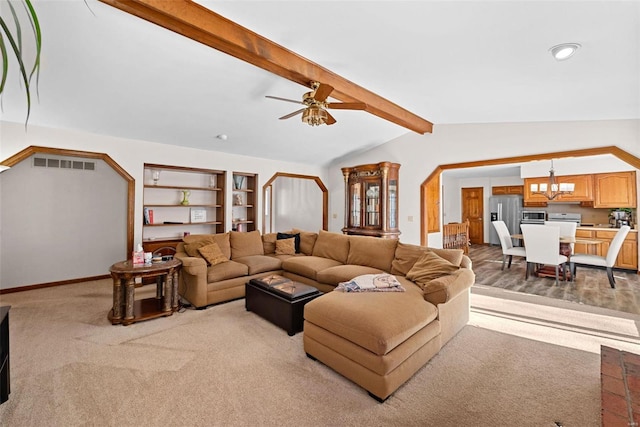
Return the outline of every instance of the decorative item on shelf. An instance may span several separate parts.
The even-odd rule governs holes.
[[[216,186],[216,176],[214,175],[210,175],[209,178],[209,187],[211,188],[215,188]]]
[[[183,205],[189,205],[189,201],[190,191],[188,190],[179,190],[183,193],[183,197],[181,202],[179,202]]]
[[[201,223],[206,222],[206,209],[202,208],[191,208],[190,213],[191,224],[192,223]]]
[[[531,184],[530,189],[532,194],[539,194],[545,196],[549,200],[553,200],[558,196],[562,194],[572,194],[575,188],[575,183],[558,183],[555,176],[555,172],[553,166],[553,160],[551,160],[551,168],[549,172],[549,183]]]
[[[159,180],[160,175],[160,171],[158,170],[153,170],[152,172],[152,176],[154,185],[157,185]]]
[[[235,194],[234,196],[233,205],[236,206],[243,206],[243,202],[241,194]]]
[[[241,175],[234,175],[233,177],[234,189],[238,190],[243,188],[245,177]]]

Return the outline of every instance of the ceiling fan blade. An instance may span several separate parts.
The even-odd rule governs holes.
[[[325,84],[321,83],[317,89],[314,96],[314,99],[318,101],[324,101],[334,89],[332,86]]]
[[[327,112],[327,116],[326,125],[331,125],[335,123],[336,123],[336,121],[334,117]]]
[[[359,102],[353,102],[351,103],[329,103],[328,102],[327,107],[333,109],[342,109],[361,110],[365,110],[367,106],[367,104]]]
[[[299,104],[306,105],[302,102],[297,100],[288,99],[274,96],[266,95],[265,97],[267,98],[279,100],[284,101],[291,102]]]
[[[296,111],[281,117],[278,119],[282,120],[290,118],[303,112],[307,109],[306,108],[302,108],[302,109]]]

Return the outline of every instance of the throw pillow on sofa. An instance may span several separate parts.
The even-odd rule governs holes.
[[[225,257],[231,259],[230,236],[228,232],[226,233],[221,233],[202,235],[190,235],[183,238],[185,252],[190,256],[195,257],[201,256],[197,250],[198,248],[215,242],[218,245]]]
[[[295,244],[295,238],[290,238],[288,239],[280,239],[276,240],[276,245],[275,254],[280,255],[296,255]]]
[[[453,273],[459,270],[460,267],[452,264],[452,263],[437,255],[434,251],[428,250],[418,259],[410,270],[406,273],[406,278],[414,282],[424,289],[424,288],[430,281]]]
[[[281,240],[293,238],[295,239],[295,253],[300,253],[300,234],[298,233],[286,233],[278,232],[277,235],[277,240]]]
[[[314,246],[318,236],[318,233],[301,230],[294,228],[291,232],[295,234],[300,234],[300,252],[306,255],[312,255]]]
[[[211,265],[216,265],[224,262],[228,262],[229,260],[222,252],[220,248],[217,243],[214,243],[198,248],[198,251],[203,258]]]

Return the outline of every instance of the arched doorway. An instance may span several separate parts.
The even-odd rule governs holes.
[[[640,159],[633,155],[615,146],[606,146],[586,149],[544,153],[531,155],[500,158],[469,162],[440,165],[434,169],[422,183],[420,187],[421,209],[421,245],[427,245],[429,233],[439,232],[441,228],[440,219],[441,215],[440,176],[443,171],[447,170],[479,167],[484,166],[513,164],[541,160],[548,160],[566,157],[583,157],[608,154],[613,155],[637,169],[640,168]]]

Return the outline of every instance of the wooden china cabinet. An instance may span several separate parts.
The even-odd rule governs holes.
[[[397,239],[400,233],[398,226],[398,180],[400,164],[387,162],[342,168],[345,183],[345,226],[342,230],[344,234],[373,236],[377,237]]]

